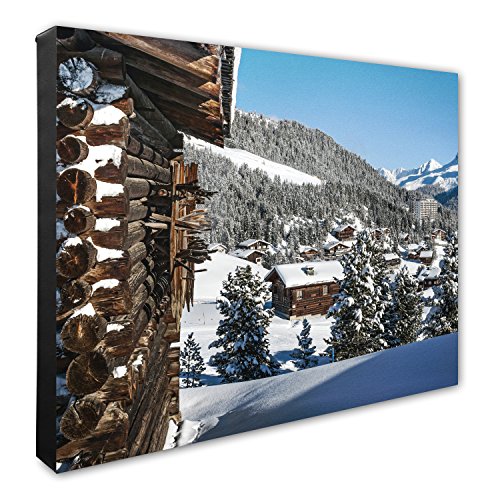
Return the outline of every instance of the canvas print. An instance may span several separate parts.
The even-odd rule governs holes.
[[[57,26],[38,36],[40,220],[38,456],[59,473],[372,403],[457,384],[458,327],[458,75],[451,73]]]

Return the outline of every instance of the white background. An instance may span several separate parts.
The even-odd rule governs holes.
[[[3,9],[0,125],[2,142],[0,198],[2,223],[1,250],[2,371],[0,491],[23,498],[28,494],[44,498],[148,497],[169,498],[312,498],[319,495],[332,498],[494,498],[498,493],[499,416],[495,407],[499,392],[498,269],[492,265],[499,252],[499,88],[500,76],[498,18],[491,1],[347,2],[289,2],[255,1],[155,2],[73,1],[59,2],[8,2]],[[57,477],[35,458],[36,287],[36,34],[55,24],[230,44],[459,72],[460,76],[461,316],[460,387],[453,388],[192,446],[184,449],[125,461]]]

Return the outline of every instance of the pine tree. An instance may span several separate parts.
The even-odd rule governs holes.
[[[200,352],[200,346],[194,339],[194,334],[192,331],[188,336],[184,343],[184,348],[180,353],[180,375],[182,382],[182,387],[199,387],[203,385],[200,376],[205,370],[205,364]]]
[[[363,231],[351,251],[343,256],[341,260],[343,267],[344,275],[337,300],[330,310],[329,316],[332,317],[331,335],[328,339],[324,339],[328,346],[324,354],[330,356],[336,361],[342,360],[380,350],[384,347],[383,330],[378,309],[380,303],[376,289],[375,274],[372,264],[372,253],[369,249],[373,243],[371,237],[367,231]]]
[[[308,368],[318,365],[318,360],[313,356],[316,351],[316,346],[311,346],[312,342],[312,339],[310,335],[311,326],[307,319],[303,319],[303,328],[300,334],[296,336],[298,341],[298,348],[295,348],[289,356],[294,359],[293,364],[299,370]]]
[[[441,276],[441,286],[437,288],[435,298],[433,304],[435,308],[430,320],[428,327],[426,330],[430,336],[439,336],[458,331],[458,241],[456,233],[449,238],[442,265]]]
[[[392,328],[387,337],[390,337],[389,344],[393,346],[401,345],[417,341],[421,329],[423,305],[423,301],[418,286],[418,280],[410,274],[408,269],[405,265],[395,278],[392,314]]]
[[[217,348],[222,349],[211,357],[210,363],[217,368],[217,372],[223,378],[223,382],[235,382],[263,378],[277,374],[280,364],[271,354],[269,349],[268,328],[275,311],[271,309],[265,309],[265,304],[270,298],[270,294],[266,285],[258,276],[252,273],[250,266],[236,268],[235,274],[229,273],[228,278],[223,284],[222,297],[217,300],[218,309],[224,318],[219,323],[216,334],[219,338],[210,344],[208,348]]]

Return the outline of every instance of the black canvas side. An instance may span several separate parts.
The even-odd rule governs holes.
[[[38,313],[37,326],[38,336],[37,365],[37,406],[36,429],[36,456],[55,471],[56,436],[55,429],[56,405],[56,358],[55,354],[56,312],[55,231],[56,171],[55,167],[56,121],[56,30],[54,26],[37,36],[37,90],[38,132]]]

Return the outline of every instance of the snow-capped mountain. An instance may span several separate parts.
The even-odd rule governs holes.
[[[455,188],[458,184],[458,153],[455,158],[450,162],[444,165],[432,159],[415,169],[410,170],[399,168],[401,169],[390,170],[381,168],[379,171],[384,178],[393,183],[408,190],[415,190],[428,187],[436,188],[440,192],[445,192]]]

